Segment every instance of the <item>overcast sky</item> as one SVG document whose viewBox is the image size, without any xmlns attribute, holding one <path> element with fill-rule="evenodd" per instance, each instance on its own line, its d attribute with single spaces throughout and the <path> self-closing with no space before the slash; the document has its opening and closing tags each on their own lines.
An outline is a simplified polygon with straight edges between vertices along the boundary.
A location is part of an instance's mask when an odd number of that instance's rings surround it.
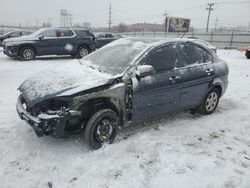
<svg viewBox="0 0 250 188">
<path fill-rule="evenodd" d="M 155 23 L 163 23 L 163 15 L 166 10 L 170 16 L 186 17 L 191 19 L 191 26 L 205 28 L 208 11 L 205 10 L 208 2 L 207 0 L 132 0 L 55 0 L 0 0 L 0 24 L 29 25 L 36 25 L 36 20 L 38 20 L 39 25 L 46 21 L 50 20 L 54 26 L 59 26 L 60 20 L 60 9 L 68 9 L 73 15 L 73 24 L 77 23 L 90 22 L 92 26 L 107 26 L 108 18 L 108 11 L 109 3 L 112 3 L 112 19 L 113 25 L 118 25 L 121 21 L 127 24 L 140 22 Z M 213 27 L 215 23 L 215 19 L 218 18 L 218 26 L 237 26 L 239 25 L 248 26 L 250 19 L 250 0 L 215 0 L 210 2 L 215 2 L 214 11 L 211 12 L 211 27 Z"/>
</svg>

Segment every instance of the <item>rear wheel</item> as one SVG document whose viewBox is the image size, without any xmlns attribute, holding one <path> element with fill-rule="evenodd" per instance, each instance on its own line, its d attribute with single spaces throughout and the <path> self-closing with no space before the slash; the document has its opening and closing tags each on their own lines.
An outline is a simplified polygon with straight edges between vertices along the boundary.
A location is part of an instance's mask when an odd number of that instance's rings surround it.
<svg viewBox="0 0 250 188">
<path fill-rule="evenodd" d="M 82 58 L 88 55 L 89 53 L 89 49 L 88 48 L 84 46 L 81 46 L 78 48 L 77 55 L 79 58 Z"/>
<path fill-rule="evenodd" d="M 212 88 L 204 99 L 202 103 L 198 106 L 197 111 L 198 112 L 205 115 L 213 113 L 215 111 L 219 101 L 220 93 L 218 89 L 217 88 L 213 88 L 213 90 Z"/>
<path fill-rule="evenodd" d="M 85 131 L 85 140 L 89 147 L 94 148 L 92 149 L 97 149 L 101 148 L 104 143 L 105 143 L 109 144 L 113 142 L 117 134 L 118 128 L 118 119 L 117 114 L 113 111 L 109 109 L 104 109 L 97 112 L 93 115 L 92 116 L 88 122 Z"/>
<path fill-rule="evenodd" d="M 22 49 L 21 47 L 20 54 L 20 59 L 26 61 L 31 60 L 35 58 L 35 50 L 31 47 L 23 47 Z"/>
</svg>

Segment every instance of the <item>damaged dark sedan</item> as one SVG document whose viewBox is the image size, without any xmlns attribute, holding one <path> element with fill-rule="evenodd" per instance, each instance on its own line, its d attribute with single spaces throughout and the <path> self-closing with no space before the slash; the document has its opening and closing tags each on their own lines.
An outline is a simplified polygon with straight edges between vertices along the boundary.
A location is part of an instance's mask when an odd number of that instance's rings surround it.
<svg viewBox="0 0 250 188">
<path fill-rule="evenodd" d="M 124 38 L 111 43 L 81 60 L 77 60 L 64 66 L 37 74 L 29 78 L 19 87 L 20 93 L 17 103 L 17 111 L 20 117 L 31 125 L 38 136 L 49 135 L 56 137 L 64 137 L 76 133 L 83 133 L 86 142 L 91 148 L 98 149 L 105 143 L 113 143 L 119 128 L 145 121 L 172 112 L 184 110 L 190 110 L 205 114 L 210 114 L 214 112 L 218 104 L 220 98 L 224 93 L 228 84 L 228 66 L 223 60 L 219 59 L 215 53 L 205 45 L 190 39 L 169 39 L 165 40 L 149 39 Z"/>
</svg>

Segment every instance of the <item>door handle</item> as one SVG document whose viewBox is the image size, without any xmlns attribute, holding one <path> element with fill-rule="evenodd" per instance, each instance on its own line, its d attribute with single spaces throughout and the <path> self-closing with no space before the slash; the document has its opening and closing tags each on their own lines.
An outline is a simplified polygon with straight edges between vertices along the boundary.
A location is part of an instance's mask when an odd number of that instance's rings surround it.
<svg viewBox="0 0 250 188">
<path fill-rule="evenodd" d="M 210 69 L 206 69 L 205 72 L 208 76 L 210 76 L 214 70 L 212 68 Z"/>
<path fill-rule="evenodd" d="M 206 73 L 210 73 L 214 71 L 213 69 L 206 69 L 205 73 L 206 71 Z"/>
<path fill-rule="evenodd" d="M 169 81 L 174 81 L 180 79 L 180 76 L 173 76 L 169 78 Z"/>
</svg>

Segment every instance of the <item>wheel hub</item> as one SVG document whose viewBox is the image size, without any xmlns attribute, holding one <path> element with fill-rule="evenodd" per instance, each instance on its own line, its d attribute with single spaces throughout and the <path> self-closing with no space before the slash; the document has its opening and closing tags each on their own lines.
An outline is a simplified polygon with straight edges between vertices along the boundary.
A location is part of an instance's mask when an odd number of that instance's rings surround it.
<svg viewBox="0 0 250 188">
<path fill-rule="evenodd" d="M 210 112 L 214 110 L 217 104 L 218 100 L 218 96 L 216 92 L 213 92 L 209 94 L 206 101 L 206 110 Z"/>
<path fill-rule="evenodd" d="M 23 53 L 23 57 L 28 60 L 32 59 L 34 54 L 32 50 L 28 49 L 25 49 Z"/>
<path fill-rule="evenodd" d="M 87 55 L 88 55 L 88 51 L 86 49 L 82 48 L 81 50 L 80 48 L 80 56 L 83 57 Z"/>
<path fill-rule="evenodd" d="M 100 142 L 105 142 L 109 141 L 112 135 L 113 131 L 113 122 L 107 119 L 103 119 L 98 125 L 96 133 L 97 140 L 102 141 Z"/>
</svg>

